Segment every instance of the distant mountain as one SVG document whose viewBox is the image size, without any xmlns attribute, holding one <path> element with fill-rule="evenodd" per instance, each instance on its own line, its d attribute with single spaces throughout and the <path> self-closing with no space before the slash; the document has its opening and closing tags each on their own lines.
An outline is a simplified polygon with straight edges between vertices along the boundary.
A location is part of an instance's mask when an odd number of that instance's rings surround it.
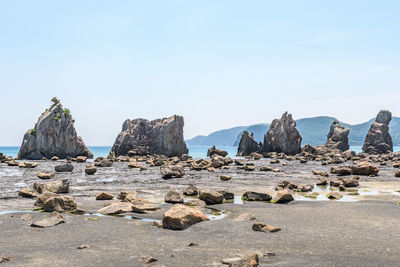
<svg viewBox="0 0 400 267">
<path fill-rule="evenodd" d="M 243 131 L 246 130 L 250 133 L 253 132 L 255 139 L 260 142 L 263 142 L 264 136 L 270 125 L 269 123 L 263 123 L 247 126 L 241 126 L 218 131 L 206 136 L 197 136 L 186 141 L 188 146 L 210 146 L 214 145 L 219 146 L 238 146 Z M 314 145 L 320 145 L 325 144 L 327 135 L 330 127 L 335 118 L 326 116 L 300 119 L 296 121 L 298 130 L 303 138 L 302 145 L 309 144 Z M 346 123 L 340 122 L 341 124 L 350 129 L 349 140 L 350 145 L 357 146 L 361 146 L 369 129 L 375 118 L 361 124 L 351 125 Z M 400 146 L 400 117 L 393 117 L 389 126 L 394 146 Z"/>
</svg>

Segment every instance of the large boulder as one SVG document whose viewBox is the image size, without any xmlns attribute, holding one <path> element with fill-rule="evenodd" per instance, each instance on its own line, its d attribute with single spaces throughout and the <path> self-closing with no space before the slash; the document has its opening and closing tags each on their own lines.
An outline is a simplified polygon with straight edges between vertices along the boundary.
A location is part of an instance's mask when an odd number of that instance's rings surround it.
<svg viewBox="0 0 400 267">
<path fill-rule="evenodd" d="M 117 157 L 121 155 L 126 155 L 133 156 L 155 154 L 161 154 L 170 157 L 183 155 L 189 153 L 185 143 L 183 133 L 184 120 L 182 116 L 175 115 L 168 118 L 158 119 L 151 121 L 144 119 L 126 120 L 123 125 L 122 130 L 118 135 L 112 148 L 111 153 Z"/>
<path fill-rule="evenodd" d="M 258 152 L 261 150 L 259 145 L 257 141 L 255 139 L 252 132 L 249 136 L 249 134 L 248 131 L 243 131 L 242 136 L 239 143 L 238 149 L 237 156 L 247 156 L 254 152 Z"/>
<path fill-rule="evenodd" d="M 368 175 L 375 176 L 378 174 L 379 170 L 374 164 L 367 161 L 362 161 L 358 162 L 354 165 L 351 168 L 352 174 L 355 175 Z"/>
<path fill-rule="evenodd" d="M 383 154 L 393 152 L 393 144 L 392 139 L 389 133 L 389 124 L 392 118 L 392 114 L 387 110 L 381 110 L 378 114 L 375 121 L 371 126 L 368 132 L 363 145 L 362 149 L 363 153 L 374 154 Z"/>
<path fill-rule="evenodd" d="M 34 128 L 25 133 L 21 147 L 18 156 L 19 159 L 29 159 L 38 160 L 44 157 L 49 159 L 55 156 L 62 158 L 84 156 L 92 158 L 92 154 L 85 145 L 81 137 L 78 136 L 74 126 L 74 121 L 68 109 L 64 109 L 58 99 L 53 98 L 51 107 L 41 114 Z"/>
<path fill-rule="evenodd" d="M 176 204 L 172 208 L 164 213 L 162 222 L 163 228 L 175 230 L 183 230 L 196 223 L 209 220 L 209 219 L 204 213 L 197 209 L 181 204 Z"/>
<path fill-rule="evenodd" d="M 345 151 L 349 149 L 348 139 L 349 129 L 344 127 L 341 125 L 336 121 L 334 121 L 331 126 L 327 137 L 327 141 L 325 145 L 325 147 L 329 148 L 330 149 L 337 149 L 341 151 Z"/>
<path fill-rule="evenodd" d="M 293 155 L 301 153 L 301 144 L 302 138 L 300 134 L 296 128 L 296 122 L 292 119 L 292 115 L 285 112 L 280 119 L 276 119 L 272 122 L 269 130 L 264 136 L 264 142 L 262 150 L 264 152 L 275 152 L 280 153 L 282 152 L 287 155 Z"/>
<path fill-rule="evenodd" d="M 164 179 L 168 179 L 173 177 L 180 178 L 184 176 L 185 174 L 184 168 L 182 166 L 176 165 L 169 165 L 167 166 L 161 166 L 160 169 L 161 174 Z"/>
</svg>

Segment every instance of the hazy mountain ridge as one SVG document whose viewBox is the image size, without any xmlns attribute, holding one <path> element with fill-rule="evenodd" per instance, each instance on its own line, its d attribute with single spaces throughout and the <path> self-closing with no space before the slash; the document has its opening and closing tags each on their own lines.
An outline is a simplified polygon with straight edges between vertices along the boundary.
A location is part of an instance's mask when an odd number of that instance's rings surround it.
<svg viewBox="0 0 400 267">
<path fill-rule="evenodd" d="M 264 135 L 269 128 L 270 124 L 268 123 L 261 123 L 248 126 L 243 126 L 235 127 L 214 132 L 207 136 L 197 136 L 186 141 L 188 146 L 210 146 L 214 145 L 219 146 L 238 146 L 242 132 L 246 130 L 254 133 L 255 140 L 263 142 Z M 308 144 L 315 145 L 320 145 L 325 144 L 327 135 L 330 127 L 335 118 L 327 116 L 318 116 L 320 117 L 305 118 L 297 120 L 297 128 L 303 138 L 302 145 Z M 364 123 L 352 125 L 343 122 L 339 122 L 344 126 L 350 129 L 349 138 L 349 144 L 355 146 L 361 146 L 369 129 L 375 118 L 374 118 Z M 394 146 L 400 146 L 400 117 L 393 117 L 389 126 Z"/>
</svg>

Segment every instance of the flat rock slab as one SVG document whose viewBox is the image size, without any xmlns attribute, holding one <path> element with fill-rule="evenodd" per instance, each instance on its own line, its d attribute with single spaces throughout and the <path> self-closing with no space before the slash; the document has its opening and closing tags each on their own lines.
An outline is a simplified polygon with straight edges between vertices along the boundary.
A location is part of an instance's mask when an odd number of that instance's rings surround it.
<svg viewBox="0 0 400 267">
<path fill-rule="evenodd" d="M 62 216 L 58 214 L 56 214 L 51 216 L 40 220 L 32 223 L 31 226 L 31 227 L 35 227 L 44 228 L 51 227 L 65 222 Z"/>
</svg>

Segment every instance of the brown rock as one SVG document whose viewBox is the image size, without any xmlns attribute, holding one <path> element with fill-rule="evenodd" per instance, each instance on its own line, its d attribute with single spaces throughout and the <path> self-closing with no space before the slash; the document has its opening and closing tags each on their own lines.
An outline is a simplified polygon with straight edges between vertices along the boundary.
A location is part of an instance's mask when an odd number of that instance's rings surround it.
<svg viewBox="0 0 400 267">
<path fill-rule="evenodd" d="M 111 194 L 107 192 L 101 192 L 96 195 L 96 200 L 110 200 L 114 198 L 115 197 Z"/>
<path fill-rule="evenodd" d="M 277 232 L 282 230 L 278 227 L 273 226 L 266 224 L 264 224 L 260 222 L 255 222 L 252 227 L 253 231 L 268 232 Z"/>
<path fill-rule="evenodd" d="M 175 230 L 183 230 L 196 223 L 209 220 L 207 216 L 204 213 L 197 209 L 180 204 L 175 205 L 169 210 L 165 212 L 163 218 L 162 222 L 163 224 L 163 228 Z"/>
</svg>

